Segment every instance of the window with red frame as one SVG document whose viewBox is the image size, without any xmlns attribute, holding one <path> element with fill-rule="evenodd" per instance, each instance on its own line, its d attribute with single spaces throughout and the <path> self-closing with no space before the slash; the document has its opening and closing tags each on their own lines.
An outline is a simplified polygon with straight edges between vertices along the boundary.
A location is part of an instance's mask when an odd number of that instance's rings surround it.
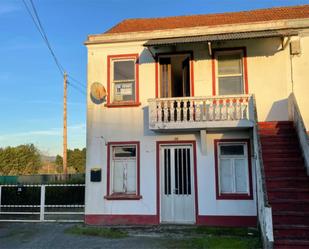
<svg viewBox="0 0 309 249">
<path fill-rule="evenodd" d="M 225 142 L 220 140 L 215 143 L 216 148 L 217 186 L 217 191 L 218 197 L 222 196 L 237 195 L 247 196 L 247 197 L 251 195 L 250 176 L 250 162 L 249 157 L 248 142 Z"/>
<path fill-rule="evenodd" d="M 244 55 L 242 50 L 233 50 L 229 51 L 216 51 L 215 55 L 217 67 L 217 95 L 224 95 L 245 94 L 245 89 L 244 72 L 243 59 Z"/>
<path fill-rule="evenodd" d="M 111 191 L 111 194 L 119 194 L 121 195 L 126 194 L 137 195 L 137 168 L 138 158 L 137 160 L 138 152 L 138 146 L 135 144 L 117 144 L 115 145 L 111 145 L 110 152 L 110 175 L 111 183 L 110 187 Z"/>
<path fill-rule="evenodd" d="M 109 69 L 108 67 L 109 73 L 109 85 L 108 89 L 109 93 L 108 104 L 123 105 L 128 105 L 133 104 L 138 102 L 138 74 L 137 55 L 130 55 L 126 56 L 125 55 L 121 56 L 108 56 Z"/>
</svg>

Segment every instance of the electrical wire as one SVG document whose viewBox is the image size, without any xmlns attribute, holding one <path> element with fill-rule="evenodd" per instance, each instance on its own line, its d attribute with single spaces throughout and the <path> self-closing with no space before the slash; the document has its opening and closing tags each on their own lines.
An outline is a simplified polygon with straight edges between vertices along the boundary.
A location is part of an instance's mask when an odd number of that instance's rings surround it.
<svg viewBox="0 0 309 249">
<path fill-rule="evenodd" d="M 68 77 L 72 80 L 78 84 L 83 87 L 86 87 L 86 84 L 81 82 L 82 81 L 80 81 L 76 79 L 70 75 L 68 73 Z"/>
<path fill-rule="evenodd" d="M 63 76 L 64 72 L 65 71 L 63 67 L 60 63 L 58 59 L 55 54 L 54 50 L 52 48 L 48 39 L 45 31 L 42 25 L 39 17 L 34 4 L 32 0 L 30 0 L 30 1 L 32 8 L 32 12 L 29 7 L 25 0 L 23 0 L 23 2 L 25 6 L 27 11 L 34 23 L 41 36 L 52 56 L 61 75 Z M 33 14 L 34 12 L 34 16 Z"/>
<path fill-rule="evenodd" d="M 86 92 L 82 89 L 73 83 L 69 81 L 67 81 L 68 86 L 72 87 L 73 88 L 77 91 L 83 95 L 86 95 Z"/>
<path fill-rule="evenodd" d="M 64 68 L 57 57 L 49 41 L 43 26 L 41 22 L 37 11 L 33 1 L 29 0 L 32 11 L 31 10 L 29 6 L 26 2 L 26 0 L 23 0 L 24 5 L 34 24 L 42 38 L 46 45 L 58 69 L 61 75 L 63 76 L 65 72 Z M 82 83 L 70 75 L 68 73 L 68 77 L 73 81 L 79 85 L 66 81 L 68 82 L 66 83 L 79 92 L 85 95 L 86 95 L 86 92 L 82 89 L 87 85 Z"/>
</svg>

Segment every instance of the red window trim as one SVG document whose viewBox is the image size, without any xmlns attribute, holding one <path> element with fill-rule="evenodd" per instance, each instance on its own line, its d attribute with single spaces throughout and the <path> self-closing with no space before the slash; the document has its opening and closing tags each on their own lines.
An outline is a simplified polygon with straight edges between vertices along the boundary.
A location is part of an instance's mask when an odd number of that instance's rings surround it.
<svg viewBox="0 0 309 249">
<path fill-rule="evenodd" d="M 140 142 L 138 141 L 121 141 L 119 142 L 108 142 L 107 145 L 107 181 L 106 196 L 103 197 L 107 200 L 139 200 L 143 198 L 140 194 Z M 137 158 L 136 173 L 136 178 L 137 183 L 136 190 L 136 194 L 113 193 L 111 193 L 110 186 L 111 181 L 110 179 L 111 175 L 111 171 L 110 158 L 111 147 L 117 145 L 136 145 L 137 149 L 136 160 Z"/>
<path fill-rule="evenodd" d="M 251 139 L 215 139 L 214 142 L 214 147 L 215 167 L 215 171 L 216 191 L 216 199 L 219 200 L 253 200 L 252 176 L 251 153 L 250 140 Z M 218 144 L 221 143 L 225 143 L 223 142 L 232 143 L 238 143 L 238 142 L 247 144 L 248 164 L 249 184 L 249 194 L 225 194 L 227 193 L 221 194 L 219 192 L 219 179 L 218 158 Z"/>
<path fill-rule="evenodd" d="M 247 60 L 247 51 L 246 47 L 233 47 L 231 48 L 221 48 L 213 49 L 212 58 L 212 92 L 213 96 L 214 96 L 218 95 L 216 87 L 217 82 L 216 67 L 216 58 L 215 56 L 216 52 L 227 51 L 234 51 L 241 50 L 243 53 L 243 62 L 244 76 L 243 74 L 244 80 L 244 93 L 247 94 L 248 94 L 249 91 L 248 86 L 248 79 Z"/>
<path fill-rule="evenodd" d="M 155 97 L 158 98 L 159 98 L 159 56 L 170 55 L 185 54 L 189 54 L 190 56 L 190 93 L 191 97 L 194 97 L 194 58 L 194 54 L 192 50 L 187 51 L 185 50 L 186 51 L 168 52 L 162 53 L 158 53 L 156 54 L 155 63 Z"/>
<path fill-rule="evenodd" d="M 107 103 L 104 105 L 107 107 L 133 107 L 141 105 L 139 101 L 139 54 L 135 53 L 137 54 L 126 54 L 108 55 L 107 58 Z M 110 73 L 111 67 L 111 60 L 113 59 L 134 59 L 136 60 L 135 65 L 135 94 L 136 96 L 135 101 L 128 101 L 116 102 L 111 102 L 111 71 Z"/>
<path fill-rule="evenodd" d="M 160 183 L 160 146 L 163 145 L 184 144 L 184 145 L 188 144 L 192 145 L 193 151 L 193 164 L 194 170 L 193 168 L 194 174 L 193 172 L 194 178 L 194 186 L 195 196 L 194 194 L 195 202 L 195 222 L 199 221 L 198 220 L 199 209 L 198 204 L 198 197 L 197 168 L 197 160 L 196 141 L 194 140 L 184 140 L 178 141 L 169 140 L 167 141 L 157 141 L 156 144 L 156 182 L 157 186 L 156 190 L 157 194 L 156 199 L 157 205 L 156 210 L 157 208 L 157 219 L 158 225 L 160 222 L 160 193 L 161 195 L 160 188 L 161 188 Z"/>
</svg>

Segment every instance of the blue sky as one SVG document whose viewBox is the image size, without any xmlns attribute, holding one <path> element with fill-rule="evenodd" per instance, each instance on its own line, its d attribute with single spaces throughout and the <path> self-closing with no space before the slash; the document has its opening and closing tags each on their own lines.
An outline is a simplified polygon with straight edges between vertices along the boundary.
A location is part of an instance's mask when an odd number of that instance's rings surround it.
<svg viewBox="0 0 309 249">
<path fill-rule="evenodd" d="M 0 0 L 0 107 L 0 147 L 11 146 L 28 143 L 33 143 L 43 152 L 50 155 L 54 155 L 62 152 L 62 110 L 63 80 L 48 51 L 26 10 L 21 0 Z M 83 44 L 88 34 L 102 33 L 120 21 L 126 18 L 151 17 L 213 13 L 303 4 L 309 4 L 309 0 L 198 0 L 32 0 L 35 4 L 46 32 L 59 60 L 68 73 L 86 85 L 86 49 Z M 86 96 L 72 88 L 68 88 L 68 147 L 73 148 L 81 148 L 85 146 L 86 136 Z"/>
</svg>

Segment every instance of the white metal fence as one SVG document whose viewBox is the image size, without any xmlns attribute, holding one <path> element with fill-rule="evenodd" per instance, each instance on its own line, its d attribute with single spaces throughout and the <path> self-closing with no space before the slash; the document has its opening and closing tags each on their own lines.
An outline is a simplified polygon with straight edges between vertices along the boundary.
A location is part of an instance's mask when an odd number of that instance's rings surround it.
<svg viewBox="0 0 309 249">
<path fill-rule="evenodd" d="M 46 189 L 49 188 L 61 187 L 64 188 L 85 187 L 85 184 L 36 184 L 16 185 L 9 184 L 11 185 L 0 185 L 0 222 L 66 222 L 83 222 L 84 210 L 84 200 L 82 204 L 46 204 Z M 17 192 L 24 188 L 40 188 L 40 200 L 39 204 L 3 204 L 3 192 L 4 188 L 16 188 Z M 45 217 L 49 215 L 55 217 L 59 216 L 63 216 L 70 217 L 64 219 L 58 218 L 48 219 Z M 33 219 L 34 215 L 38 217 L 37 219 Z M 51 209 L 57 209 L 57 211 L 51 211 Z M 9 218 L 5 218 L 5 216 L 9 216 Z"/>
</svg>

